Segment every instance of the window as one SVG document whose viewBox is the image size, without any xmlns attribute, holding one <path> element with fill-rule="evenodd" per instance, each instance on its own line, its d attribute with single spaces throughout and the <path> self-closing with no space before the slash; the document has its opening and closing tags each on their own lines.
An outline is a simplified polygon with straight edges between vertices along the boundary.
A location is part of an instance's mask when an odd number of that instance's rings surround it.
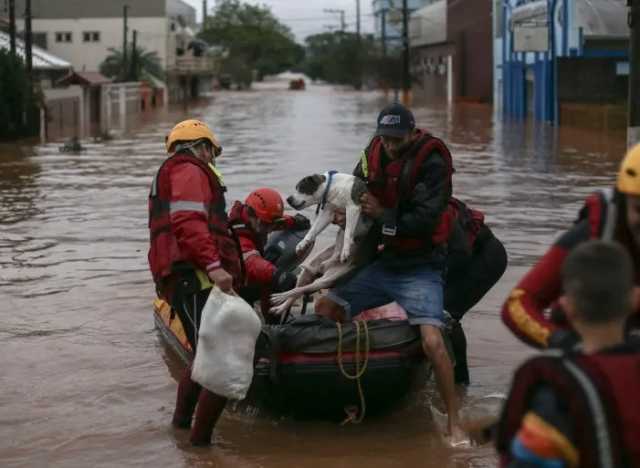
<svg viewBox="0 0 640 468">
<path fill-rule="evenodd" d="M 96 31 L 86 31 L 84 32 L 83 33 L 83 42 L 99 42 L 100 40 L 100 33 Z"/>
<path fill-rule="evenodd" d="M 71 43 L 72 41 L 72 33 L 70 32 L 56 32 L 55 34 L 55 38 L 56 42 L 62 42 Z"/>
<path fill-rule="evenodd" d="M 32 35 L 33 40 L 33 44 L 44 49 L 47 49 L 47 33 L 45 32 L 33 32 Z"/>
</svg>

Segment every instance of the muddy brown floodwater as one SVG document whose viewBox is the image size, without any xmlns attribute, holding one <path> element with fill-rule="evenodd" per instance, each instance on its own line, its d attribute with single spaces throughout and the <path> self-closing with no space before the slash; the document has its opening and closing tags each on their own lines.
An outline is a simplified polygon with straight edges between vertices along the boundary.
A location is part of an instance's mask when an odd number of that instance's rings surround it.
<svg viewBox="0 0 640 468">
<path fill-rule="evenodd" d="M 334 424 L 271 419 L 244 412 L 226 412 L 219 425 L 213 449 L 191 449 L 186 433 L 174 431 L 169 425 L 181 363 L 163 344 L 152 320 L 153 285 L 147 269 L 147 194 L 152 177 L 163 159 L 164 134 L 182 115 L 170 112 L 138 126 L 134 132 L 102 144 L 87 143 L 87 151 L 77 155 L 59 153 L 59 144 L 2 146 L 0 153 L 0 466 L 118 467 L 122 466 L 311 467 L 488 467 L 497 464 L 490 445 L 464 450 L 447 449 L 438 436 L 429 412 L 433 388 L 393 414 L 367 421 L 359 426 L 341 427 Z M 507 389 L 513 367 L 531 352 L 512 337 L 499 320 L 499 308 L 507 293 L 563 227 L 572 221 L 583 197 L 595 188 L 610 185 L 624 149 L 624 136 L 496 121 L 486 106 L 463 105 L 453 108 L 415 108 L 417 123 L 450 142 L 457 170 L 453 182 L 456 195 L 486 212 L 488 222 L 507 247 L 511 263 L 503 279 L 463 321 L 468 336 L 472 383 L 464 394 L 463 416 L 475 422 L 497 414 L 501 395 Z M 305 92 L 265 89 L 243 93 L 221 93 L 210 103 L 191 112 L 206 121 L 219 133 L 225 151 L 219 162 L 229 188 L 228 201 L 244 196 L 253 188 L 266 184 L 288 194 L 301 176 L 333 169 L 349 172 L 372 133 L 378 110 L 385 103 L 379 94 L 338 91 L 328 87 L 310 86 Z"/>
</svg>

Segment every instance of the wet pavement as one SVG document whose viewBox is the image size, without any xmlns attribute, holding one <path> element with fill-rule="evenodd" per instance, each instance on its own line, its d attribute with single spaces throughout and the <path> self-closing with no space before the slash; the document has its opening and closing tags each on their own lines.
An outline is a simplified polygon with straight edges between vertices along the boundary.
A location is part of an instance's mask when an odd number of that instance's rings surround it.
<svg viewBox="0 0 640 468">
<path fill-rule="evenodd" d="M 185 115 L 174 111 L 140 125 L 131 134 L 103 143 L 87 143 L 87 151 L 79 154 L 59 153 L 60 142 L 41 145 L 6 145 L 0 147 L 0 409 L 0 465 L 9 466 L 110 467 L 114 466 L 317 467 L 495 467 L 496 459 L 488 444 L 460 451 L 445 448 L 429 412 L 433 388 L 390 415 L 367 420 L 360 426 L 340 427 L 334 424 L 276 420 L 244 412 L 227 412 L 219 424 L 214 448 L 191 449 L 184 431 L 174 431 L 169 425 L 181 363 L 163 344 L 152 320 L 153 285 L 146 265 L 147 233 L 146 199 L 151 179 L 163 159 L 164 134 Z M 463 321 L 468 336 L 472 383 L 464 394 L 463 417 L 475 423 L 497 414 L 501 394 L 507 390 L 512 369 L 531 352 L 510 335 L 499 320 L 499 308 L 509 290 L 561 230 L 574 219 L 583 197 L 594 189 L 610 185 L 624 149 L 624 136 L 495 121 L 490 109 L 475 105 L 415 109 L 417 123 L 450 143 L 455 162 L 454 191 L 458 197 L 485 212 L 490 225 L 505 244 L 511 261 L 504 278 Z M 244 93 L 226 92 L 188 114 L 204 119 L 218 132 L 225 150 L 219 164 L 229 188 L 228 201 L 243 197 L 256 186 L 269 185 L 289 194 L 299 177 L 328 170 L 350 171 L 372 133 L 378 110 L 385 102 L 379 94 L 342 91 L 311 85 L 305 92 L 265 89 Z"/>
</svg>

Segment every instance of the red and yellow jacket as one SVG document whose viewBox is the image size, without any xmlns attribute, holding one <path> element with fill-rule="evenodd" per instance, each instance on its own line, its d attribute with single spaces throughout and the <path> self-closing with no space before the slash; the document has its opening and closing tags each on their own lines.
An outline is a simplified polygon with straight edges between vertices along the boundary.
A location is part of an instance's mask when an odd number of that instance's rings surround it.
<svg viewBox="0 0 640 468">
<path fill-rule="evenodd" d="M 189 154 L 174 154 L 163 163 L 154 179 L 149 196 L 149 213 L 150 247 L 148 255 L 149 266 L 158 289 L 162 290 L 164 280 L 174 273 L 177 265 L 184 265 L 203 272 L 208 272 L 222 267 L 234 277 L 235 288 L 243 284 L 240 251 L 229 227 L 225 210 L 224 188 L 213 168 Z"/>
<path fill-rule="evenodd" d="M 619 232 L 617 207 L 615 200 L 616 194 L 612 191 L 604 191 L 595 193 L 588 197 L 577 221 L 572 228 L 563 234 L 525 276 L 510 293 L 502 308 L 502 319 L 505 325 L 518 337 L 526 343 L 539 348 L 546 348 L 551 334 L 557 330 L 569 328 L 556 302 L 562 294 L 562 284 L 561 271 L 565 259 L 574 247 L 590 239 L 614 239 L 627 247 L 632 253 L 637 268 L 638 256 L 634 255 L 634 249 L 627 236 Z"/>
<path fill-rule="evenodd" d="M 497 428 L 496 443 L 502 466 L 511 468 L 520 466 L 601 468 L 640 467 L 640 406 L 634 397 L 640 392 L 640 357 L 637 343 L 631 342 L 611 347 L 589 355 L 577 351 L 563 352 L 556 350 L 547 351 L 529 360 L 517 370 Z"/>
</svg>

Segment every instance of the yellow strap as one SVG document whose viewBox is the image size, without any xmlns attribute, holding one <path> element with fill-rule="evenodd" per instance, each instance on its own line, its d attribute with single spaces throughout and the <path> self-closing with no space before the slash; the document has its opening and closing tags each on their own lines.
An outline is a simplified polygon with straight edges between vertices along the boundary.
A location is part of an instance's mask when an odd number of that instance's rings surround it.
<svg viewBox="0 0 640 468">
<path fill-rule="evenodd" d="M 365 178 L 368 177 L 368 164 L 367 155 L 364 149 L 361 153 L 360 157 L 361 167 L 363 174 Z"/>
<path fill-rule="evenodd" d="M 219 181 L 220 183 L 220 185 L 224 186 L 224 179 L 222 174 L 218 168 L 212 163 L 209 163 L 208 165 L 212 171 Z"/>
<path fill-rule="evenodd" d="M 524 333 L 531 339 L 543 347 L 547 347 L 550 331 L 532 318 L 527 312 L 520 299 L 526 294 L 524 290 L 520 289 L 514 289 L 511 293 L 507 301 L 507 307 L 509 315 L 520 331 Z"/>
<path fill-rule="evenodd" d="M 213 283 L 210 280 L 207 274 L 203 271 L 198 269 L 197 271 L 196 269 L 196 275 L 198 279 L 200 284 L 201 290 L 207 289 L 213 287 Z"/>
<path fill-rule="evenodd" d="M 570 467 L 578 467 L 580 458 L 578 450 L 565 435 L 556 428 L 534 413 L 528 411 L 523 420 L 522 427 L 526 427 L 530 431 L 551 442 L 556 449 L 561 453 L 564 460 L 566 460 Z"/>
</svg>

